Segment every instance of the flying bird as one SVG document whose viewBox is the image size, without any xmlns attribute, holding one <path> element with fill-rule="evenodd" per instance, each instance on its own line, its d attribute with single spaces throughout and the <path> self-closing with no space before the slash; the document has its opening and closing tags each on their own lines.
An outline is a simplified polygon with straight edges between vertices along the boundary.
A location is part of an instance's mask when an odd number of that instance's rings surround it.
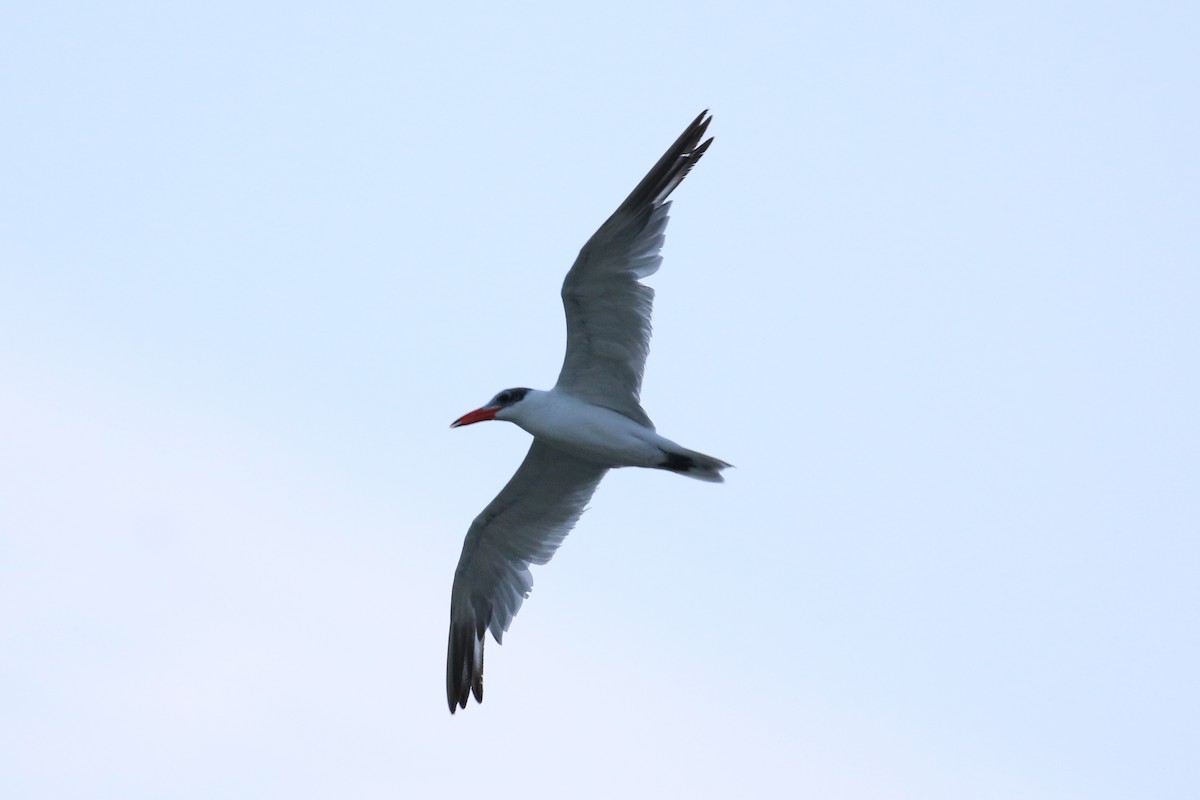
<svg viewBox="0 0 1200 800">
<path fill-rule="evenodd" d="M 659 270 L 672 192 L 710 147 L 713 138 L 701 141 L 712 118 L 705 110 L 688 126 L 625 200 L 585 244 L 565 278 L 561 292 L 567 324 L 567 351 L 556 385 L 548 391 L 514 387 L 497 393 L 487 404 L 456 419 L 451 428 L 492 420 L 512 421 L 535 437 L 524 461 L 500 493 L 471 524 L 453 580 L 447 663 L 447 696 L 451 713 L 466 707 L 471 693 L 482 703 L 484 636 L 489 629 L 498 644 L 533 585 L 529 565 L 547 563 L 578 519 L 608 469 L 631 466 L 668 470 L 704 481 L 719 482 L 728 463 L 685 448 L 659 435 L 640 403 L 639 393 L 650 340 L 653 290 L 639 281 Z"/>
</svg>

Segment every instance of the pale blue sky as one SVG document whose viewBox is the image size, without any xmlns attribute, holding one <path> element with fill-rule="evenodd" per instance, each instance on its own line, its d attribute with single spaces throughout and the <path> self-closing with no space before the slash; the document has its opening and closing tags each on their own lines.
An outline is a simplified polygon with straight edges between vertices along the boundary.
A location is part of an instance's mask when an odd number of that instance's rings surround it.
<svg viewBox="0 0 1200 800">
<path fill-rule="evenodd" d="M 1196 797 L 1199 793 L 1200 409 L 1200 232 L 1200 13 L 1194 3 L 869 3 L 513 5 L 211 4 L 10 4 L 0 14 L 0 633 L 0 797 L 15 798 L 637 797 L 1038 798 Z M 738 464 L 723 487 L 638 470 L 612 473 L 521 611 L 502 647 L 489 646 L 487 701 L 450 718 L 442 690 L 450 581 L 466 527 L 524 456 L 527 435 L 504 424 L 449 431 L 448 422 L 508 385 L 550 386 L 564 341 L 557 288 L 577 249 L 700 109 L 713 109 L 715 145 L 675 196 L 643 401 L 664 435 Z"/>
</svg>

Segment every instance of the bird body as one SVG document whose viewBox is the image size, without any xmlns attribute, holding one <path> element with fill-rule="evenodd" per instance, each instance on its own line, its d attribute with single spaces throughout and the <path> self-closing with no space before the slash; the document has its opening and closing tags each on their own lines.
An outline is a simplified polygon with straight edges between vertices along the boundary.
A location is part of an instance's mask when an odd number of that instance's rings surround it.
<svg viewBox="0 0 1200 800">
<path fill-rule="evenodd" d="M 653 290 L 639 281 L 658 270 L 670 204 L 666 199 L 713 142 L 701 141 L 711 119 L 705 111 L 687 128 L 613 214 L 586 243 L 564 281 L 561 293 L 567 324 L 567 349 L 559 379 L 551 390 L 504 389 L 483 406 L 455 420 L 451 428 L 492 420 L 512 421 L 535 438 L 526 458 L 500 494 L 475 518 L 466 537 L 453 583 L 447 662 L 447 696 L 451 713 L 467 704 L 470 694 L 482 701 L 484 635 L 489 629 L 498 643 L 533 585 L 529 565 L 546 564 L 579 518 L 603 476 L 610 468 L 637 467 L 667 470 L 705 481 L 720 482 L 727 462 L 684 448 L 658 434 L 639 401 L 640 387 L 649 345 Z"/>
<path fill-rule="evenodd" d="M 538 439 L 561 451 L 609 468 L 622 467 L 668 468 L 667 463 L 679 463 L 678 458 L 694 453 L 659 435 L 652 427 L 644 425 L 622 414 L 580 399 L 562 390 L 552 389 L 548 391 L 529 390 L 521 401 L 498 411 L 494 418 L 513 422 Z"/>
</svg>

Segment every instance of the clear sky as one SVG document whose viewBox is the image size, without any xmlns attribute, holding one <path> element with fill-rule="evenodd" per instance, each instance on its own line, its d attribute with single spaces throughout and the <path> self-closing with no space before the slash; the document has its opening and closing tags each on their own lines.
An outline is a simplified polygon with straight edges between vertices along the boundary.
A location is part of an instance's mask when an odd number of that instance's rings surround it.
<svg viewBox="0 0 1200 800">
<path fill-rule="evenodd" d="M 757 797 L 866 798 L 1179 798 L 1200 796 L 1200 381 L 1200 90 L 1200 7 L 1195 2 L 406 4 L 7 3 L 0 16 L 0 796 L 7 798 Z M 737 464 L 722 487 L 644 471 L 615 471 L 537 584 L 501 647 L 489 645 L 486 702 L 450 717 L 443 693 L 450 581 L 466 527 L 524 456 L 528 436 L 512 425 L 447 426 L 505 386 L 550 387 L 564 346 L 558 286 L 579 247 L 700 109 L 713 109 L 715 145 L 674 197 L 643 401 L 664 436 Z"/>
</svg>

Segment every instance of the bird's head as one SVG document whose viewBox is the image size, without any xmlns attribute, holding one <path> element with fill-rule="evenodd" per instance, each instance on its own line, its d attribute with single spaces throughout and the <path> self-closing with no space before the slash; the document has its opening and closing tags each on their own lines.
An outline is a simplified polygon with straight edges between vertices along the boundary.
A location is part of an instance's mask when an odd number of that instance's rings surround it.
<svg viewBox="0 0 1200 800">
<path fill-rule="evenodd" d="M 463 426 L 479 422 L 496 419 L 509 419 L 508 412 L 516 405 L 522 401 L 531 390 L 527 388 L 511 388 L 502 391 L 497 394 L 485 405 L 460 417 L 451 424 L 452 428 Z"/>
</svg>

